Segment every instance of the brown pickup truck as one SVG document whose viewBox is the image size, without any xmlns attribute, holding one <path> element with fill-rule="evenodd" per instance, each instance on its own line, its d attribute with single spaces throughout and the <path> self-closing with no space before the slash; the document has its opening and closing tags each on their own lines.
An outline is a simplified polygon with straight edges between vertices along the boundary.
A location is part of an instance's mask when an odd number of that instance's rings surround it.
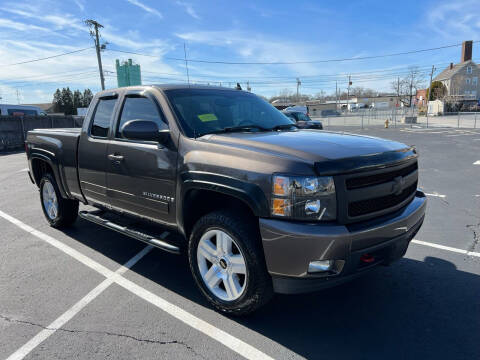
<svg viewBox="0 0 480 360">
<path fill-rule="evenodd" d="M 81 129 L 55 129 L 29 131 L 26 144 L 31 179 L 39 187 L 42 206 L 47 221 L 54 227 L 70 226 L 79 215 L 100 225 L 173 253 L 187 252 L 192 273 L 199 288 L 211 304 L 222 312 L 239 315 L 251 312 L 267 302 L 274 293 L 296 293 L 313 291 L 335 285 L 365 273 L 381 264 L 386 265 L 403 256 L 410 242 L 423 222 L 426 205 L 425 195 L 417 189 L 418 176 L 417 153 L 413 147 L 383 139 L 310 129 L 298 129 L 290 119 L 254 94 L 226 88 L 176 85 L 123 88 L 101 92 L 93 99 Z M 177 235 L 171 239 L 161 235 L 166 229 Z M 79 203 L 93 206 L 94 210 L 79 210 Z"/>
</svg>

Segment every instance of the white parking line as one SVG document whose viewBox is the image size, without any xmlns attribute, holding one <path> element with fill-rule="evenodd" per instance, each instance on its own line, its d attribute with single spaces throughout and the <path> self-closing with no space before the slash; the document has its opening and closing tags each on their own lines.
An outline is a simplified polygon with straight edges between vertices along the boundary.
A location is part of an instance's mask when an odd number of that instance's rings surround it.
<svg viewBox="0 0 480 360">
<path fill-rule="evenodd" d="M 414 239 L 411 242 L 416 244 L 435 248 L 448 251 L 462 254 L 475 257 L 480 257 L 480 253 L 478 252 L 474 252 L 461 249 L 447 246 L 428 242 L 423 241 Z"/>
<path fill-rule="evenodd" d="M 433 197 L 445 198 L 447 196 L 445 195 L 439 194 L 435 192 L 436 193 L 425 193 L 425 195 Z"/>
<path fill-rule="evenodd" d="M 69 321 L 86 306 L 97 297 L 112 284 L 114 283 L 115 277 L 123 274 L 134 265 L 152 249 L 152 246 L 149 245 L 132 258 L 106 279 L 91 291 L 83 298 L 75 304 L 58 318 L 40 332 L 24 345 L 7 358 L 7 360 L 18 360 L 22 359 L 26 356 L 39 345 Z"/>
<path fill-rule="evenodd" d="M 189 326 L 199 331 L 231 349 L 247 359 L 258 359 L 273 360 L 273 358 L 252 346 L 203 320 L 132 282 L 117 274 L 65 244 L 48 235 L 36 230 L 23 222 L 5 213 L 0 210 L 0 217 L 12 223 L 25 231 L 57 248 L 87 266 L 108 278 L 104 282 L 108 280 L 114 282 L 148 302 L 149 302 Z M 88 300 L 88 296 L 98 296 L 93 292 L 104 291 L 100 288 L 103 282 L 93 290 L 83 299 L 78 303 Z M 21 357 L 11 359 L 21 359 Z"/>
</svg>

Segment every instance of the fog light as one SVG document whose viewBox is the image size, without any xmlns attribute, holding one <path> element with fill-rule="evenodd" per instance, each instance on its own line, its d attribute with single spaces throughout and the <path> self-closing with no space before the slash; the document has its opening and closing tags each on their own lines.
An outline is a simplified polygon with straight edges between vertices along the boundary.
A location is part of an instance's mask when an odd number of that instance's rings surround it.
<svg viewBox="0 0 480 360">
<path fill-rule="evenodd" d="M 331 270 L 334 264 L 334 260 L 316 260 L 318 261 L 313 261 L 309 263 L 308 270 L 309 273 L 322 272 L 323 272 Z"/>
</svg>

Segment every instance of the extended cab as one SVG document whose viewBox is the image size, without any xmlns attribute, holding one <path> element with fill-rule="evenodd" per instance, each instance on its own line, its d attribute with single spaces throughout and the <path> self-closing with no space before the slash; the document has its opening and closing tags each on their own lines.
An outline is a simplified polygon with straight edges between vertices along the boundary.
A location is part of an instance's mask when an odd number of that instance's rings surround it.
<svg viewBox="0 0 480 360">
<path fill-rule="evenodd" d="M 90 106 L 82 129 L 49 129 L 29 131 L 26 144 L 31 179 L 39 188 L 42 207 L 47 221 L 54 227 L 70 226 L 78 216 L 173 253 L 187 252 L 191 270 L 199 289 L 218 310 L 237 315 L 253 311 L 270 299 L 273 293 L 295 293 L 312 291 L 335 285 L 364 273 L 380 264 L 386 265 L 403 256 L 410 242 L 423 222 L 426 205 L 425 195 L 417 189 L 418 175 L 417 153 L 415 148 L 396 142 L 372 137 L 296 128 L 292 121 L 269 104 L 251 93 L 225 88 L 176 85 L 121 88 L 97 93 Z M 90 206 L 79 212 L 79 202 Z"/>
</svg>

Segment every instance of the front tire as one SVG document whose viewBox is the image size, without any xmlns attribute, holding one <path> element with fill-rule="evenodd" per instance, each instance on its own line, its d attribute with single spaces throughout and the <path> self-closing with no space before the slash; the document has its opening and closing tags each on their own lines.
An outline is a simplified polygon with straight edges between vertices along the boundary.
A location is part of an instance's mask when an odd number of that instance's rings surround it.
<svg viewBox="0 0 480 360">
<path fill-rule="evenodd" d="M 40 184 L 40 196 L 42 209 L 46 219 L 53 228 L 60 228 L 67 227 L 74 223 L 78 215 L 79 202 L 76 200 L 64 199 L 61 195 L 57 184 L 52 174 L 46 173 L 42 178 Z"/>
<path fill-rule="evenodd" d="M 188 252 L 190 267 L 195 280 L 202 293 L 217 310 L 224 313 L 235 315 L 244 315 L 252 312 L 268 302 L 273 295 L 273 290 L 271 278 L 267 271 L 266 267 L 258 229 L 250 219 L 246 219 L 234 213 L 221 211 L 217 211 L 208 214 L 199 219 L 194 227 L 190 238 Z"/>
</svg>

